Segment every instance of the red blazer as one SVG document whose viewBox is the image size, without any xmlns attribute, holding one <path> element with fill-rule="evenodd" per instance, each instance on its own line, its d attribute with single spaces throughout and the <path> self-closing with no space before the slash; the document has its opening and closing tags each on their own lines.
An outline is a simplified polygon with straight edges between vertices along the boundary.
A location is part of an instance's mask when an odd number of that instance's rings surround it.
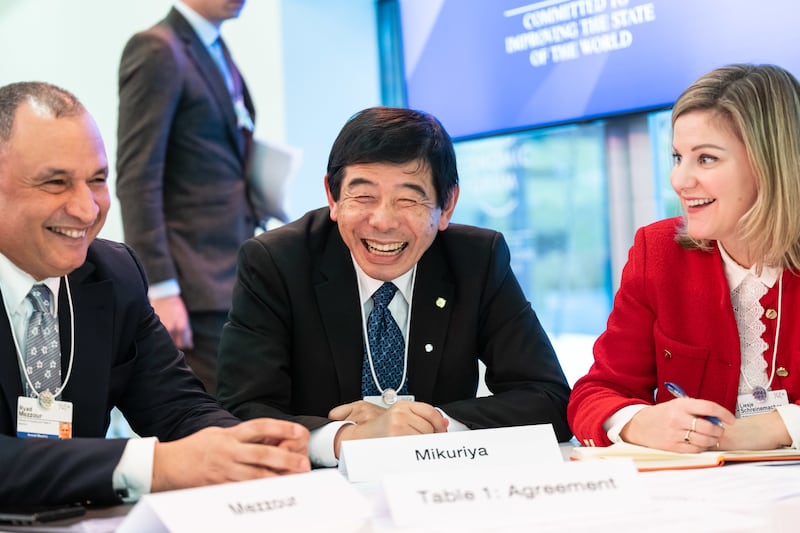
<svg viewBox="0 0 800 533">
<path fill-rule="evenodd" d="M 680 218 L 672 218 L 651 224 L 637 231 L 605 331 L 594 344 L 594 363 L 588 374 L 576 382 L 568 407 L 568 421 L 576 437 L 583 444 L 606 445 L 610 444 L 602 425 L 611 415 L 627 405 L 660 403 L 674 398 L 663 387 L 664 381 L 675 381 L 689 396 L 714 401 L 734 412 L 736 404 L 740 371 L 740 341 L 721 255 L 716 247 L 710 252 L 682 249 L 674 239 Z M 784 378 L 775 374 L 771 389 L 786 389 L 790 402 L 800 403 L 800 277 L 785 270 L 782 280 L 781 324 L 776 366 L 789 372 Z M 777 319 L 768 319 L 766 311 L 778 308 L 778 283 L 760 299 L 765 311 L 762 320 L 767 328 L 762 337 L 768 345 L 765 355 L 769 374 L 772 369 L 772 353 Z"/>
</svg>

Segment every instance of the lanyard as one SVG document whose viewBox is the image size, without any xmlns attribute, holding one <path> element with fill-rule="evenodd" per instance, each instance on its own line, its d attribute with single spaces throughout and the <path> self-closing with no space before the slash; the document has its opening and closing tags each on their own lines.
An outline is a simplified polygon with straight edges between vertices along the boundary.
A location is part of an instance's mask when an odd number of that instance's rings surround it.
<svg viewBox="0 0 800 533">
<path fill-rule="evenodd" d="M 48 390 L 42 391 L 37 391 L 29 376 L 25 362 L 20 347 L 11 318 L 10 313 L 8 315 L 12 337 L 17 353 L 18 359 L 20 364 L 26 381 L 29 388 L 38 399 L 43 408 L 47 409 L 51 407 L 56 397 L 60 395 L 66 387 L 71 375 L 74 357 L 74 339 L 75 335 L 74 322 L 74 309 L 68 277 L 64 276 L 63 279 L 65 283 L 67 297 L 70 316 L 70 351 L 67 375 L 59 388 L 52 393 Z"/>
<path fill-rule="evenodd" d="M 367 329 L 366 318 L 364 312 L 364 306 L 362 302 L 360 306 L 361 313 L 363 338 L 365 339 L 366 351 L 374 384 L 379 391 L 383 392 L 390 388 L 385 389 L 381 387 L 375 371 L 371 349 Z M 408 303 L 408 310 L 406 318 L 406 325 L 404 335 L 404 350 L 403 373 L 400 382 L 394 391 L 399 392 L 405 382 L 407 373 L 408 345 L 408 338 L 410 331 L 410 321 L 412 308 L 413 298 Z M 416 266 L 412 272 L 411 283 L 411 294 L 413 295 L 416 273 Z M 360 302 L 364 301 L 360 282 L 358 285 Z"/>
</svg>

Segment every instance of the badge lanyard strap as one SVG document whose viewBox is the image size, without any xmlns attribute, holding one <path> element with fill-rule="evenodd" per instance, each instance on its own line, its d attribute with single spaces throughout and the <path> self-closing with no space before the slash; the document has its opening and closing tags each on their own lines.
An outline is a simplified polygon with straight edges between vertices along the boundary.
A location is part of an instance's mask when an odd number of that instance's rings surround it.
<svg viewBox="0 0 800 533">
<path fill-rule="evenodd" d="M 59 388 L 53 392 L 53 397 L 56 398 L 62 393 L 70 379 L 74 357 L 74 310 L 68 278 L 64 275 L 63 280 L 65 281 L 68 304 L 70 315 L 70 351 L 67 375 Z M 41 393 L 37 390 L 32 382 L 27 370 L 27 366 L 23 358 L 19 343 L 12 324 L 11 330 L 13 342 L 14 342 L 20 364 L 27 383 L 36 398 L 39 398 Z"/>
<path fill-rule="evenodd" d="M 361 309 L 362 327 L 366 348 L 367 355 L 373 380 L 378 391 L 383 392 L 384 390 L 380 384 L 375 371 L 367 329 L 363 303 L 360 307 Z M 406 325 L 404 339 L 404 351 L 403 372 L 401 380 L 396 390 L 398 394 L 406 380 L 407 369 L 408 347 L 407 337 L 410 332 L 410 320 L 413 301 L 408 301 L 408 310 L 406 318 Z M 412 272 L 411 281 L 411 289 L 412 295 L 415 282 L 416 272 L 416 266 Z M 360 300 L 363 300 L 361 292 L 361 285 L 359 284 L 359 290 Z"/>
<path fill-rule="evenodd" d="M 778 344 L 781 321 L 782 293 L 782 282 L 783 272 L 782 270 L 779 279 L 777 314 L 775 337 L 773 348 L 771 371 L 770 376 L 765 388 L 765 389 L 769 391 L 774 378 L 776 369 L 776 361 Z M 751 384 L 742 368 L 740 371 L 745 382 L 751 391 L 755 389 Z"/>
</svg>

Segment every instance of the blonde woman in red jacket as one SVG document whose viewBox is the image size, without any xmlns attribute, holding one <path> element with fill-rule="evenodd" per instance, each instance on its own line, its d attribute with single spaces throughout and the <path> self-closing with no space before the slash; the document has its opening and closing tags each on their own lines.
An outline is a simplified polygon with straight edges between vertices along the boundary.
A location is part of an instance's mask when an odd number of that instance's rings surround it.
<svg viewBox="0 0 800 533">
<path fill-rule="evenodd" d="M 772 65 L 730 65 L 703 75 L 678 98 L 672 113 L 674 164 L 670 179 L 685 212 L 683 217 L 665 220 L 638 229 L 607 326 L 594 345 L 594 363 L 588 374 L 576 382 L 568 408 L 568 421 L 581 444 L 603 446 L 618 440 L 678 452 L 697 452 L 710 449 L 769 449 L 787 446 L 800 447 L 800 231 L 800 84 L 788 71 Z M 665 383 L 676 383 L 680 389 L 671 393 Z"/>
</svg>

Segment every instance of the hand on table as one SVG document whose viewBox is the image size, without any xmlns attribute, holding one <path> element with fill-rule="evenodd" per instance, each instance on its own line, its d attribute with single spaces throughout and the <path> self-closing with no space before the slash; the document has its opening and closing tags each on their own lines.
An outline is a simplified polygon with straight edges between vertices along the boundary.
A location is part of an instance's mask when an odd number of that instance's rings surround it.
<svg viewBox="0 0 800 533">
<path fill-rule="evenodd" d="M 234 481 L 240 481 L 308 471 L 310 467 L 308 456 L 308 431 L 301 425 L 286 421 L 262 418 L 250 420 L 229 428 L 209 427 L 187 437 L 175 441 L 155 444 L 151 492 L 203 486 Z"/>
<path fill-rule="evenodd" d="M 342 441 L 369 438 L 405 435 L 439 433 L 447 431 L 448 421 L 437 409 L 427 403 L 401 400 L 386 409 L 362 400 L 339 406 L 331 410 L 328 416 L 334 420 L 348 420 L 356 423 L 345 425 L 339 429 L 334 442 L 334 452 L 338 459 Z"/>
<path fill-rule="evenodd" d="M 686 398 L 679 398 L 670 401 L 647 407 L 641 410 L 625 425 L 620 433 L 620 437 L 626 442 L 659 449 L 678 452 L 697 452 L 713 449 L 722 449 L 724 435 L 727 427 L 736 423 L 735 415 L 715 402 L 698 399 Z M 707 415 L 718 418 L 723 425 L 719 426 L 706 419 Z"/>
<path fill-rule="evenodd" d="M 792 440 L 780 414 L 776 411 L 738 419 L 732 424 L 727 426 L 720 442 L 720 449 L 759 450 L 774 449 L 791 445 Z"/>
</svg>

